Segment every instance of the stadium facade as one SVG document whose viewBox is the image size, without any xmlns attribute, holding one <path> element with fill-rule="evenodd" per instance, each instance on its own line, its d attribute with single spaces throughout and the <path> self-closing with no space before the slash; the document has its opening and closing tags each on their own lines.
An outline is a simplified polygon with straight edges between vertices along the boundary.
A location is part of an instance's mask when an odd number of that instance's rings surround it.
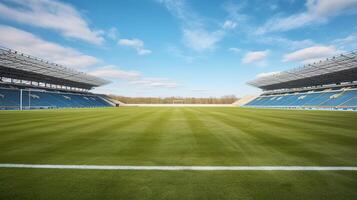
<svg viewBox="0 0 357 200">
<path fill-rule="evenodd" d="M 352 51 L 347 53 L 338 55 L 333 57 L 290 70 L 267 76 L 261 77 L 247 83 L 248 84 L 262 89 L 263 93 L 258 97 L 243 106 L 250 107 L 287 108 L 318 109 L 357 110 L 357 51 Z"/>
<path fill-rule="evenodd" d="M 115 105 L 104 95 L 92 94 L 89 90 L 110 83 L 103 79 L 81 72 L 32 56 L 7 48 L 1 47 L 0 50 L 0 109 L 10 109 L 14 110 L 52 108 L 67 108 L 90 107 L 106 107 Z"/>
</svg>

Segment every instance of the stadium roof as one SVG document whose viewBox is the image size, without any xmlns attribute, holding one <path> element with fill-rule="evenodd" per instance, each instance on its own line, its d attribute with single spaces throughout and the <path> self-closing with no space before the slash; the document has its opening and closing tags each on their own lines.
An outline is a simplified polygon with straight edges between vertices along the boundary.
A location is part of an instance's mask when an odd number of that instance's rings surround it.
<svg viewBox="0 0 357 200">
<path fill-rule="evenodd" d="M 110 83 L 103 79 L 81 72 L 72 69 L 32 56 L 21 53 L 17 51 L 2 47 L 0 47 L 0 75 L 9 78 L 19 79 L 23 80 L 41 82 L 47 83 L 87 89 L 91 89 L 95 87 L 101 86 Z"/>
<path fill-rule="evenodd" d="M 248 82 L 248 84 L 265 90 L 269 90 L 286 89 L 307 87 L 340 83 L 347 82 L 357 81 L 357 51 L 352 51 L 347 53 L 338 55 L 331 58 L 307 65 L 290 70 L 259 78 L 252 81 Z"/>
</svg>

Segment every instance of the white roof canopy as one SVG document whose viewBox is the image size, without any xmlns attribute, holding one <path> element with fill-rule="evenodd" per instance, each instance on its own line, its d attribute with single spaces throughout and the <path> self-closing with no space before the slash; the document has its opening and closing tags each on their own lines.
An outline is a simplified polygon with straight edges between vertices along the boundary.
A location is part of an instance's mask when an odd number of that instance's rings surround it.
<svg viewBox="0 0 357 200">
<path fill-rule="evenodd" d="M 320 62 L 310 64 L 290 70 L 258 78 L 252 81 L 248 82 L 250 85 L 264 89 L 265 88 L 269 88 L 269 86 L 282 84 L 287 83 L 296 83 L 300 80 L 305 80 L 309 79 L 311 84 L 314 83 L 313 78 L 315 77 L 319 77 L 319 82 L 323 81 L 322 80 L 321 76 L 330 74 L 337 73 L 352 69 L 357 68 L 357 51 L 352 51 L 345 54 L 341 54 L 325 60 L 319 61 Z M 311 86 L 307 81 L 305 86 Z M 326 80 L 326 84 L 327 83 L 332 80 Z M 348 74 L 344 74 L 344 76 L 348 76 Z M 300 86 L 302 83 L 299 83 Z"/>
<path fill-rule="evenodd" d="M 62 79 L 64 83 L 67 81 L 72 82 L 70 83 L 76 82 L 80 84 L 87 85 L 91 87 L 96 87 L 104 85 L 110 83 L 103 79 L 81 72 L 62 66 L 57 64 L 22 53 L 6 48 L 0 47 L 0 67 L 3 67 L 23 71 L 23 73 L 33 73 L 55 78 L 58 79 Z"/>
</svg>

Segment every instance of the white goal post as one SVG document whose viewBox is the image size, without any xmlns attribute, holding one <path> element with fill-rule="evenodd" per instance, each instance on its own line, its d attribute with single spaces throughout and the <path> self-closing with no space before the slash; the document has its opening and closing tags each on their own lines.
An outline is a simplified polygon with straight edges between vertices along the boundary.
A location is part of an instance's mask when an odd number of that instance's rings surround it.
<svg viewBox="0 0 357 200">
<path fill-rule="evenodd" d="M 185 103 L 183 99 L 176 99 L 172 101 L 172 104 L 184 104 Z"/>
</svg>

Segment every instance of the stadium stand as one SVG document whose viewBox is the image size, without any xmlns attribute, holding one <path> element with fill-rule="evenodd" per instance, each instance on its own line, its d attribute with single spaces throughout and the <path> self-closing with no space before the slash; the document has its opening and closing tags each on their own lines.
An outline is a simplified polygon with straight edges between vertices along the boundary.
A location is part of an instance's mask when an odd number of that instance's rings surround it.
<svg viewBox="0 0 357 200">
<path fill-rule="evenodd" d="M 248 83 L 263 90 L 263 94 L 243 105 L 247 107 L 289 108 L 316 109 L 356 110 L 357 110 L 357 52 L 353 51 L 348 53 L 332 57 L 322 61 L 291 70 L 259 78 Z"/>
<path fill-rule="evenodd" d="M 63 108 L 105 107 L 116 105 L 111 100 L 104 95 L 90 93 L 89 90 L 103 85 L 109 83 L 108 81 L 80 72 L 31 56 L 6 48 L 0 47 L 0 109 L 3 110 L 13 109 L 11 110 L 34 109 Z"/>
</svg>

